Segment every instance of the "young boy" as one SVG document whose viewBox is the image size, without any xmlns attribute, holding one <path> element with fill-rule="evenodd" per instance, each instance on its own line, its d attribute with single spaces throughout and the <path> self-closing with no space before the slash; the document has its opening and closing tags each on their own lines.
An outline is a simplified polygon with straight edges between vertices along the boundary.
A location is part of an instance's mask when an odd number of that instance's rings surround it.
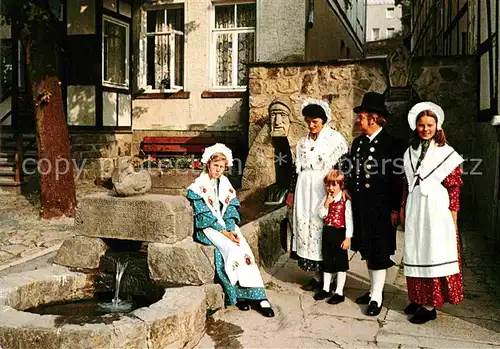
<svg viewBox="0 0 500 349">
<path fill-rule="evenodd" d="M 344 301 L 343 289 L 346 281 L 346 273 L 349 268 L 348 255 L 353 229 L 351 202 L 349 198 L 343 193 L 344 183 L 344 175 L 339 170 L 331 170 L 324 179 L 325 187 L 327 194 L 320 205 L 319 210 L 319 215 L 324 221 L 322 244 L 323 266 L 323 289 L 314 295 L 314 300 L 321 300 L 331 296 L 327 302 L 330 304 L 337 304 Z M 330 288 L 332 273 L 337 273 L 336 291 L 331 295 Z"/>
</svg>

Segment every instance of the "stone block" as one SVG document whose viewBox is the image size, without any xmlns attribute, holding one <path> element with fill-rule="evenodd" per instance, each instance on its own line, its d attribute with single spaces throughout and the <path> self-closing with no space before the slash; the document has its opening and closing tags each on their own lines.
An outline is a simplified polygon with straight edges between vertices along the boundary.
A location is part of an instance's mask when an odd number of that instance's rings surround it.
<svg viewBox="0 0 500 349">
<path fill-rule="evenodd" d="M 104 192 L 82 197 L 78 204 L 75 222 L 75 228 L 78 233 L 86 236 L 151 242 L 174 243 L 182 240 L 192 235 L 193 227 L 193 219 L 192 210 L 187 199 L 183 197 L 154 194 L 126 197 L 116 197 Z"/>
<path fill-rule="evenodd" d="M 225 304 L 224 301 L 224 293 L 221 285 L 219 284 L 206 284 L 204 286 L 206 297 L 206 301 L 207 309 L 212 310 L 217 310 L 223 308 Z"/>
<path fill-rule="evenodd" d="M 59 339 L 60 337 L 60 349 L 87 348 L 115 348 L 138 349 L 147 347 L 147 334 L 148 336 L 147 326 L 136 319 L 126 319 L 124 318 L 109 325 L 102 323 L 78 325 L 80 324 L 65 324 L 60 330 Z"/>
<path fill-rule="evenodd" d="M 315 91 L 314 84 L 316 74 L 305 74 L 303 77 L 301 91 L 301 93 L 306 94 L 310 94 L 314 92 Z"/>
<path fill-rule="evenodd" d="M 249 84 L 249 89 L 251 93 L 255 95 L 263 93 L 262 92 L 262 86 L 260 82 L 256 80 L 251 80 Z"/>
<path fill-rule="evenodd" d="M 287 207 L 282 207 L 245 225 L 240 228 L 241 232 L 247 241 L 254 255 L 257 264 L 263 265 L 267 267 L 272 267 L 276 262 L 284 251 L 282 250 L 280 242 L 280 224 L 287 212 Z"/>
<path fill-rule="evenodd" d="M 184 241 L 174 244 L 153 243 L 148 245 L 148 263 L 151 278 L 162 285 L 200 285 L 208 283 L 213 283 L 215 274 L 214 263 L 214 247 L 210 246 L 205 246 L 194 242 L 191 237 L 184 240 Z"/>
<path fill-rule="evenodd" d="M 135 311 L 131 314 L 140 319 L 148 326 L 149 332 L 148 348 L 152 349 L 175 348 L 192 348 L 198 343 L 205 333 L 206 308 L 205 293 L 202 287 L 167 288 L 163 299 L 147 308 L 142 308 Z"/>
<path fill-rule="evenodd" d="M 64 241 L 61 247 L 54 258 L 54 263 L 65 266 L 70 267 L 86 269 L 97 269 L 99 266 L 100 260 L 109 247 L 104 243 L 102 239 L 84 236 L 74 236 Z"/>
<path fill-rule="evenodd" d="M 50 349 L 59 349 L 59 338 L 55 329 L 33 328 L 8 328 L 2 326 L 0 329 L 0 348 L 5 349 L 39 348 Z"/>
<path fill-rule="evenodd" d="M 294 76 L 299 72 L 299 68 L 297 67 L 289 66 L 291 67 L 285 67 L 283 72 L 285 76 Z"/>
</svg>

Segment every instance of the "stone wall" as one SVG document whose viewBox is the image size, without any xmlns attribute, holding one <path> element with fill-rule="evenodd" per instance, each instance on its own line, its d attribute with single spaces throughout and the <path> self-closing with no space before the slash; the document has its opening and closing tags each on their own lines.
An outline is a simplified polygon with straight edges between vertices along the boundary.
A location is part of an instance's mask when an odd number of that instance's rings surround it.
<svg viewBox="0 0 500 349">
<path fill-rule="evenodd" d="M 473 129 L 475 137 L 473 144 L 472 158 L 480 159 L 481 163 L 480 167 L 476 170 L 479 174 L 470 177 L 474 188 L 475 196 L 472 205 L 478 208 L 472 218 L 477 222 L 476 226 L 479 230 L 480 234 L 490 240 L 495 244 L 496 248 L 500 250 L 500 127 L 494 127 L 487 123 L 475 124 Z"/>
<path fill-rule="evenodd" d="M 301 103 L 308 98 L 317 98 L 329 101 L 332 112 L 332 119 L 331 126 L 340 131 L 348 140 L 352 140 L 353 134 L 354 115 L 352 111 L 353 105 L 359 104 L 364 93 L 369 91 L 384 92 L 387 86 L 383 72 L 384 60 L 366 60 L 361 64 L 356 60 L 332 62 L 332 64 L 298 64 L 294 65 L 266 64 L 250 68 L 249 96 L 249 147 L 264 125 L 269 122 L 267 109 L 271 101 L 276 97 L 287 98 L 291 101 L 293 112 L 298 121 L 301 122 Z"/>
<path fill-rule="evenodd" d="M 129 159 L 132 154 L 132 132 L 126 131 L 127 132 L 105 133 L 70 133 L 73 158 L 78 168 L 84 168 L 78 179 L 90 180 L 99 179 L 104 180 L 110 178 L 115 165 L 120 158 Z"/>
</svg>

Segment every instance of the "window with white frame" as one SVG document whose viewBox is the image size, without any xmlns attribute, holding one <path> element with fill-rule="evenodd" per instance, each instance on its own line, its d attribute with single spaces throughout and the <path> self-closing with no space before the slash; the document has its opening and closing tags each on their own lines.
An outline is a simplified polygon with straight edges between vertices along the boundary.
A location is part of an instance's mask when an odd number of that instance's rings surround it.
<svg viewBox="0 0 500 349">
<path fill-rule="evenodd" d="M 147 42 L 146 46 L 147 76 L 146 80 L 147 86 L 146 90 L 182 90 L 184 77 L 184 8 L 182 7 L 151 10 L 147 10 Z"/>
<path fill-rule="evenodd" d="M 380 29 L 378 28 L 372 28 L 372 41 L 380 40 Z"/>
<path fill-rule="evenodd" d="M 387 39 L 393 37 L 395 32 L 395 29 L 393 28 L 387 28 L 386 31 L 386 37 Z"/>
<path fill-rule="evenodd" d="M 394 7 L 390 7 L 386 9 L 386 18 L 394 18 Z"/>
<path fill-rule="evenodd" d="M 128 88 L 129 84 L 129 25 L 126 23 L 104 15 L 103 20 L 103 35 L 102 39 L 103 53 L 103 85 L 107 86 L 123 88 Z"/>
<path fill-rule="evenodd" d="M 255 38 L 256 16 L 256 7 L 255 3 L 238 3 L 229 5 L 215 5 L 214 12 L 215 17 L 213 33 L 214 58 L 213 79 L 213 84 L 215 88 L 242 88 L 246 87 L 248 81 L 247 70 L 247 65 L 255 61 Z"/>
</svg>

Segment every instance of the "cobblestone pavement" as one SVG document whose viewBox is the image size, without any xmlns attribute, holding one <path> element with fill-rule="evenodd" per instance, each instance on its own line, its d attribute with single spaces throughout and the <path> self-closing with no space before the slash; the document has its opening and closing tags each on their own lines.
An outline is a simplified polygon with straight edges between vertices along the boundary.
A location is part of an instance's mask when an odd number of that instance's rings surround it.
<svg viewBox="0 0 500 349">
<path fill-rule="evenodd" d="M 28 194 L 21 195 L 8 191 L 0 189 L 0 270 L 23 261 L 36 257 L 52 250 L 56 250 L 65 239 L 72 235 L 73 218 L 64 218 L 52 221 L 39 220 L 39 206 L 37 200 L 38 194 L 34 191 Z M 80 182 L 77 188 L 77 198 L 92 192 L 105 191 L 106 189 L 87 182 Z"/>
<path fill-rule="evenodd" d="M 405 278 L 400 268 L 393 283 L 388 279 L 384 289 L 384 302 L 382 311 L 378 317 L 369 317 L 364 315 L 366 307 L 355 304 L 354 300 L 369 288 L 367 277 L 360 275 L 360 269 L 351 262 L 345 290 L 346 302 L 333 306 L 321 301 L 314 301 L 312 292 L 304 292 L 299 287 L 309 276 L 298 269 L 295 262 L 285 258 L 269 275 L 264 274 L 268 296 L 277 314 L 275 319 L 266 319 L 255 312 L 242 312 L 232 307 L 216 313 L 207 328 L 207 333 L 197 348 L 219 348 L 223 347 L 246 348 L 389 348 L 393 349 L 464 348 L 500 348 L 500 315 L 498 257 L 491 249 L 489 244 L 472 231 L 468 230 L 462 234 L 463 252 L 463 272 L 465 288 L 465 299 L 457 306 L 447 304 L 438 311 L 438 318 L 423 325 L 412 325 L 403 311 L 407 301 Z"/>
</svg>

